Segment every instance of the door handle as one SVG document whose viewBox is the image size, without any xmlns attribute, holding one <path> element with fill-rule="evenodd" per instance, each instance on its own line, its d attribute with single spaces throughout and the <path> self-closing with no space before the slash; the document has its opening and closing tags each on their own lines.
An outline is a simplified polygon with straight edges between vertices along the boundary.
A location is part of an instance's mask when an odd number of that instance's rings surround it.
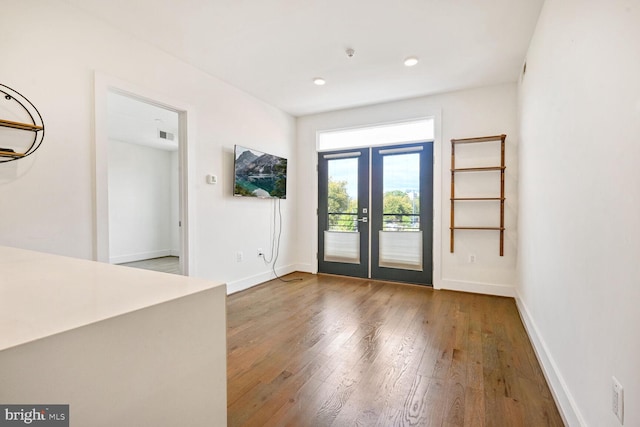
<svg viewBox="0 0 640 427">
<path fill-rule="evenodd" d="M 368 217 L 363 217 L 361 218 L 357 218 L 357 221 L 365 223 L 369 222 L 368 221 Z"/>
</svg>

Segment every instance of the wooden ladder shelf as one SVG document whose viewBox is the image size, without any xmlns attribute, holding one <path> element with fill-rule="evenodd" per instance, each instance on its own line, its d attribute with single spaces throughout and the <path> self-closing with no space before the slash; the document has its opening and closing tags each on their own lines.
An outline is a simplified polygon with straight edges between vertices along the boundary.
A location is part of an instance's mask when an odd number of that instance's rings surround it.
<svg viewBox="0 0 640 427">
<path fill-rule="evenodd" d="M 505 185 L 505 144 L 506 134 L 473 138 L 457 139 L 451 139 L 451 183 L 450 234 L 450 252 L 454 253 L 454 239 L 456 230 L 488 230 L 499 231 L 500 234 L 499 239 L 500 244 L 499 252 L 500 256 L 504 256 L 504 232 L 505 228 L 504 223 Z M 500 201 L 500 224 L 498 227 L 476 226 L 455 226 L 455 207 L 456 203 L 461 201 Z M 490 172 L 497 171 L 500 173 L 500 193 L 499 197 L 456 197 L 455 192 L 455 177 L 456 173 L 476 172 Z M 500 141 L 501 145 L 501 160 L 500 165 L 487 167 L 474 167 L 456 168 L 455 159 L 455 149 L 457 145 L 462 144 L 491 142 Z"/>
</svg>

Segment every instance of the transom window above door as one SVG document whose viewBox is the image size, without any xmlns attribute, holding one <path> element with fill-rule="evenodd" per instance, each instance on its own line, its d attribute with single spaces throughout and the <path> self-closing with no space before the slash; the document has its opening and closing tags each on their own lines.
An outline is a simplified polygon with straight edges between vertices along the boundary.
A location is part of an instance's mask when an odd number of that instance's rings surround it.
<svg viewBox="0 0 640 427">
<path fill-rule="evenodd" d="M 349 148 L 370 147 L 374 146 L 425 141 L 429 141 L 434 139 L 434 117 L 430 117 L 417 120 L 390 123 L 338 130 L 324 131 L 318 133 L 317 142 L 317 151 L 324 151 L 339 150 Z"/>
</svg>

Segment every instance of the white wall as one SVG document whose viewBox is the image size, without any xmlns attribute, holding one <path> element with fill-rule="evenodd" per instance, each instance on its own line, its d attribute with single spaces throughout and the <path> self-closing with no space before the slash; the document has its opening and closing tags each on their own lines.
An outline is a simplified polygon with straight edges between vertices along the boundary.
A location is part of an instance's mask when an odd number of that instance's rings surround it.
<svg viewBox="0 0 640 427">
<path fill-rule="evenodd" d="M 44 118 L 46 129 L 45 141 L 32 162 L 16 162 L 21 170 L 0 184 L 0 198 L 4 201 L 0 214 L 0 244 L 84 258 L 95 258 L 94 187 L 94 74 L 96 70 L 106 75 L 190 106 L 188 118 L 191 123 L 189 141 L 192 152 L 193 181 L 189 193 L 196 232 L 192 237 L 193 274 L 223 282 L 254 281 L 269 276 L 269 270 L 255 254 L 256 247 L 269 248 L 269 228 L 272 206 L 270 201 L 238 199 L 231 197 L 233 160 L 232 147 L 237 143 L 290 158 L 291 167 L 295 168 L 294 150 L 295 122 L 292 117 L 154 48 L 91 17 L 61 0 L 24 0 L 4 9 L 0 37 L 3 41 L 2 82 L 20 91 L 38 107 Z M 282 203 L 284 220 L 283 244 L 278 265 L 288 269 L 293 260 L 290 240 L 295 227 L 295 217 L 289 217 L 291 208 L 296 203 L 294 182 L 289 184 L 289 199 Z M 205 184 L 206 173 L 217 173 L 220 183 L 214 186 Z M 235 261 L 235 250 L 245 251 L 245 261 L 239 264 Z"/>
<path fill-rule="evenodd" d="M 109 235 L 110 263 L 128 262 L 171 255 L 174 231 L 178 226 L 174 213 L 178 207 L 177 186 L 170 181 L 175 177 L 172 159 L 176 156 L 174 152 L 113 140 L 109 140 L 109 172 L 108 176 L 109 186 Z"/>
<path fill-rule="evenodd" d="M 444 94 L 315 115 L 298 118 L 298 176 L 300 201 L 298 214 L 299 258 L 300 267 L 308 271 L 316 271 L 317 231 L 316 209 L 317 205 L 316 136 L 317 131 L 363 126 L 379 123 L 405 120 L 436 115 L 436 138 L 434 150 L 436 160 L 434 181 L 436 201 L 434 205 L 437 210 L 434 216 L 436 223 L 434 259 L 434 286 L 445 288 L 512 296 L 515 283 L 517 228 L 517 153 L 518 149 L 516 84 L 505 84 L 496 86 Z M 498 232 L 473 231 L 457 233 L 455 238 L 456 250 L 452 255 L 449 251 L 450 175 L 450 139 L 455 138 L 507 134 L 506 161 L 505 256 L 500 258 Z M 468 189 L 482 191 L 480 187 L 486 186 L 486 176 L 477 175 L 468 184 Z M 476 254 L 476 264 L 468 263 L 468 254 Z M 499 210 L 494 210 L 492 219 L 499 223 Z M 494 178 L 494 191 L 499 195 L 499 181 Z M 476 212 L 482 212 L 482 208 L 477 208 Z"/>
<path fill-rule="evenodd" d="M 527 70 L 520 87 L 521 132 L 520 141 L 520 257 L 518 302 L 545 369 L 570 426 L 620 426 L 611 409 L 611 377 L 616 376 L 625 388 L 625 426 L 640 426 L 640 335 L 638 328 L 640 321 L 640 193 L 638 165 L 640 157 L 640 56 L 637 51 L 640 38 L 640 5 L 637 1 L 617 0 L 582 1 L 574 0 L 546 0 L 528 53 Z"/>
</svg>

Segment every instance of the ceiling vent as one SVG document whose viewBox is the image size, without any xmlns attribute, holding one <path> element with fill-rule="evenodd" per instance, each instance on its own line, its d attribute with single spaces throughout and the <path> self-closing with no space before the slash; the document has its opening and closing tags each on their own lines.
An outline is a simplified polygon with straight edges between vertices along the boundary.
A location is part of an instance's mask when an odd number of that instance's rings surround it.
<svg viewBox="0 0 640 427">
<path fill-rule="evenodd" d="M 173 141 L 174 139 L 174 134 L 172 133 L 160 130 L 159 131 L 159 138 L 162 139 L 170 141 Z"/>
</svg>

